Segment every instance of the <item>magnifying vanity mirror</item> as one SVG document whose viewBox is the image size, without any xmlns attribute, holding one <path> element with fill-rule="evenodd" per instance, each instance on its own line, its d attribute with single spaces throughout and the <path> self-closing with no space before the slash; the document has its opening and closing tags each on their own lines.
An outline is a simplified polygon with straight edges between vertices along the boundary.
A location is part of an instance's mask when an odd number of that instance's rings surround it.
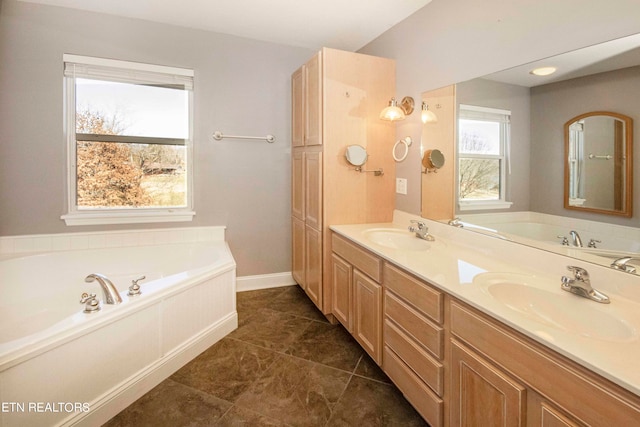
<svg viewBox="0 0 640 427">
<path fill-rule="evenodd" d="M 564 207 L 568 209 L 630 217 L 632 213 L 631 201 L 633 184 L 632 180 L 633 124 L 632 118 L 621 114 L 610 112 L 589 112 L 571 119 L 564 125 L 565 151 L 565 184 Z"/>
<path fill-rule="evenodd" d="M 359 145 L 349 145 L 346 149 L 345 156 L 347 160 L 350 164 L 354 166 L 359 167 L 363 166 L 366 162 L 368 158 L 367 152 L 365 148 Z"/>
<path fill-rule="evenodd" d="M 444 154 L 440 150 L 436 149 L 432 149 L 430 150 L 426 150 L 423 156 L 422 160 L 422 164 L 425 169 L 424 173 L 435 172 L 439 169 L 444 166 L 445 160 Z"/>
<path fill-rule="evenodd" d="M 438 174 L 422 175 L 422 217 L 444 221 L 442 214 L 432 212 L 436 204 L 454 206 L 448 219 L 460 216 L 465 230 L 482 233 L 605 266 L 620 256 L 640 257 L 640 228 L 632 213 L 638 210 L 640 185 L 634 185 L 633 163 L 640 154 L 640 150 L 634 150 L 634 121 L 640 120 L 640 98 L 636 95 L 640 82 L 640 33 L 451 85 L 454 98 L 445 98 L 435 91 L 424 92 L 430 105 L 442 104 L 445 108 L 451 99 L 454 117 L 450 126 L 453 136 L 448 145 L 432 143 L 445 139 L 435 134 L 437 126 L 422 126 L 422 146 L 441 150 L 448 160 Z M 459 198 L 460 162 L 474 156 L 493 161 L 495 177 L 487 187 L 485 203 L 462 203 Z M 504 129 L 496 141 L 494 154 L 480 148 L 479 153 L 458 152 L 461 104 L 465 110 L 464 120 L 496 121 L 494 127 Z M 446 174 L 453 183 L 450 194 L 434 194 L 434 180 Z M 549 76 L 535 76 L 530 71 L 542 66 L 553 66 L 558 70 Z M 486 112 L 502 112 L 500 120 Z M 578 233 L 581 239 L 569 238 Z"/>
</svg>

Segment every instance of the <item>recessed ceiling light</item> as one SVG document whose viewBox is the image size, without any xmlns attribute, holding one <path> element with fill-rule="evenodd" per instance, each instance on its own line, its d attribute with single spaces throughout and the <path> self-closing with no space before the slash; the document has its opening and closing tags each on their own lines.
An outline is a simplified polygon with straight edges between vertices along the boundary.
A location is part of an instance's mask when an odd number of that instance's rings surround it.
<svg viewBox="0 0 640 427">
<path fill-rule="evenodd" d="M 546 76 L 552 74 L 556 71 L 556 67 L 540 67 L 542 68 L 537 68 L 529 72 L 532 74 L 538 76 Z"/>
</svg>

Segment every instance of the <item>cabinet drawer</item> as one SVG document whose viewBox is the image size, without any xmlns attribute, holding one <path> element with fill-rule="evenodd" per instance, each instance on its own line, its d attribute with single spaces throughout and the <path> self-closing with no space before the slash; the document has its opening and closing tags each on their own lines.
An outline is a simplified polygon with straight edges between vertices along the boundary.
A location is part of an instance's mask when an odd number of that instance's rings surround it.
<svg viewBox="0 0 640 427">
<path fill-rule="evenodd" d="M 399 358 L 409 367 L 433 390 L 441 397 L 443 393 L 443 388 L 444 370 L 443 365 L 432 357 L 396 326 L 387 319 L 384 326 L 385 345 L 394 351 Z"/>
<path fill-rule="evenodd" d="M 355 267 L 366 274 L 377 282 L 381 283 L 381 277 L 382 263 L 381 259 L 351 243 L 334 233 L 332 236 L 332 249 L 333 251 Z"/>
<path fill-rule="evenodd" d="M 443 400 L 433 393 L 402 361 L 389 347 L 385 347 L 384 354 L 384 370 L 402 392 L 407 399 L 428 423 L 433 427 L 438 427 L 443 425 Z"/>
<path fill-rule="evenodd" d="M 431 322 L 420 314 L 414 309 L 398 298 L 391 292 L 385 290 L 385 313 L 386 317 L 398 325 L 405 334 L 412 338 L 429 351 L 439 359 L 443 359 L 443 348 L 444 332 L 442 328 Z"/>
<path fill-rule="evenodd" d="M 385 263 L 383 271 L 384 283 L 386 288 L 394 291 L 394 293 L 407 301 L 417 309 L 437 322 L 442 324 L 443 318 L 443 294 L 397 268 L 389 264 Z"/>
</svg>

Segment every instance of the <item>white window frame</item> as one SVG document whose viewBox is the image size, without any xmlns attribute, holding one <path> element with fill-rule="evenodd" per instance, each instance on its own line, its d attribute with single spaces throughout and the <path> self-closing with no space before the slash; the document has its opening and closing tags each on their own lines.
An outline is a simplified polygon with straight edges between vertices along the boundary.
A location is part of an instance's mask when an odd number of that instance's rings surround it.
<svg viewBox="0 0 640 427">
<path fill-rule="evenodd" d="M 67 226 L 84 225 L 147 223 L 191 221 L 195 215 L 193 197 L 193 89 L 194 71 L 188 69 L 109 59 L 63 54 L 63 60 L 65 64 L 64 83 L 65 98 L 64 103 L 65 120 L 64 133 L 67 150 L 66 198 L 67 202 L 67 213 L 61 216 Z M 75 77 L 134 83 L 150 82 L 182 85 L 188 93 L 189 123 L 189 137 L 183 141 L 186 149 L 187 207 L 167 208 L 146 207 L 136 208 L 101 208 L 87 210 L 78 208 L 77 203 L 76 142 Z M 121 137 L 113 136 L 120 142 L 132 142 L 145 143 L 145 138 L 128 138 L 131 141 L 120 141 Z M 151 141 L 155 138 L 146 138 Z"/>
<path fill-rule="evenodd" d="M 467 119 L 498 122 L 500 125 L 500 153 L 496 155 L 488 154 L 480 154 L 460 153 L 459 131 L 456 136 L 457 146 L 458 164 L 461 158 L 500 160 L 500 192 L 498 200 L 462 200 L 459 196 L 460 185 L 459 178 L 459 174 L 456 174 L 456 197 L 460 211 L 499 209 L 508 209 L 514 203 L 507 201 L 507 176 L 510 172 L 509 153 L 510 155 L 510 123 L 511 111 L 486 107 L 459 104 L 458 119 Z"/>
</svg>

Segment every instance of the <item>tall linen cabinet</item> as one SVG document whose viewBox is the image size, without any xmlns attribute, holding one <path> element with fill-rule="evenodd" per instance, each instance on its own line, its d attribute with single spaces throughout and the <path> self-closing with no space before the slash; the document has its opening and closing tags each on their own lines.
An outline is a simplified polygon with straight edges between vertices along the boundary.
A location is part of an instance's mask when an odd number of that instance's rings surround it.
<svg viewBox="0 0 640 427">
<path fill-rule="evenodd" d="M 292 274 L 294 279 L 305 291 L 309 297 L 325 315 L 331 315 L 331 242 L 329 226 L 335 224 L 391 222 L 395 201 L 395 164 L 392 154 L 395 136 L 395 126 L 379 119 L 379 113 L 395 94 L 395 60 L 324 48 L 292 74 L 292 207 L 291 211 L 292 231 Z M 378 176 L 372 172 L 359 172 L 345 160 L 345 150 L 350 145 L 360 145 L 366 148 L 369 157 L 362 169 L 370 171 L 382 169 L 384 173 Z"/>
</svg>

